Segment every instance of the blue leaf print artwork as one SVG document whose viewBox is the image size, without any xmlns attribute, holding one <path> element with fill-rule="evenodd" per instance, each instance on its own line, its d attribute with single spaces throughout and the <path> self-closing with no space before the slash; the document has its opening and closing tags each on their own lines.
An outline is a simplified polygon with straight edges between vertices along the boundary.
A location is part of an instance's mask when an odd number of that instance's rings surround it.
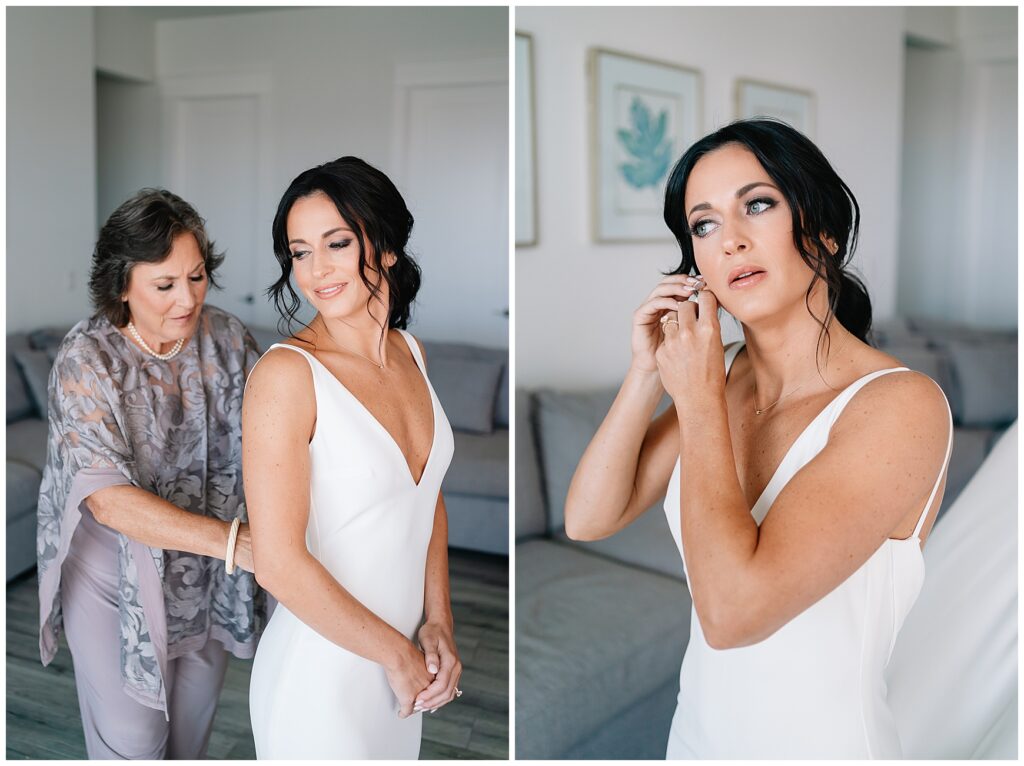
<svg viewBox="0 0 1024 766">
<path fill-rule="evenodd" d="M 668 115 L 667 110 L 662 110 L 653 121 L 651 111 L 639 97 L 634 97 L 630 107 L 631 129 L 618 128 L 617 135 L 619 140 L 634 161 L 619 165 L 623 176 L 630 185 L 638 189 L 642 189 L 647 186 L 654 187 L 667 175 L 672 154 L 672 141 L 665 139 Z"/>
</svg>

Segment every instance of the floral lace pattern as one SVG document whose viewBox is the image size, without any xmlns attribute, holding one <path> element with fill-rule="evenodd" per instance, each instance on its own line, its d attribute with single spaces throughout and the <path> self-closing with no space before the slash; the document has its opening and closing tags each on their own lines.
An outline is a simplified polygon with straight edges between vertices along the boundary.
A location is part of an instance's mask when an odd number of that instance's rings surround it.
<svg viewBox="0 0 1024 766">
<path fill-rule="evenodd" d="M 86 496 L 105 486 L 131 483 L 189 512 L 229 521 L 237 517 L 247 521 L 241 470 L 241 408 L 246 376 L 259 357 L 255 341 L 238 319 L 215 307 L 204 305 L 197 332 L 179 355 L 166 362 L 145 354 L 104 318 L 87 319 L 74 327 L 61 344 L 49 378 L 47 459 L 39 496 L 37 550 L 40 591 L 40 648 L 44 665 L 54 658 L 61 624 L 60 569 L 80 517 L 79 505 Z M 213 637 L 238 657 L 252 657 L 266 618 L 266 599 L 251 573 L 239 569 L 227 576 L 221 560 L 185 552 L 148 548 L 119 534 L 119 602 L 122 673 L 125 691 L 146 704 L 166 709 L 161 669 L 166 660 L 201 647 Z"/>
</svg>

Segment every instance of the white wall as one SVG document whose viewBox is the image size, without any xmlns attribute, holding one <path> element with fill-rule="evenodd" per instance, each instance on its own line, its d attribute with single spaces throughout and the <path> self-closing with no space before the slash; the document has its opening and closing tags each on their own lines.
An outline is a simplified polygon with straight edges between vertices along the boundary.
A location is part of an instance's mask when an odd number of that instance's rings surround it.
<svg viewBox="0 0 1024 766">
<path fill-rule="evenodd" d="M 155 75 L 155 22 L 145 10 L 137 7 L 95 7 L 96 68 L 110 75 L 142 81 L 151 81 Z"/>
<path fill-rule="evenodd" d="M 45 325 L 72 325 L 90 312 L 86 283 L 94 242 L 96 217 L 93 10 L 89 8 L 46 8 L 12 7 L 6 9 L 7 51 L 7 129 L 6 224 L 7 332 L 30 330 Z"/>
<path fill-rule="evenodd" d="M 389 175 L 404 193 L 401 169 L 396 168 L 393 134 L 396 111 L 396 72 L 403 67 L 442 63 L 499 60 L 504 65 L 508 56 L 507 8 L 328 8 L 275 11 L 204 18 L 157 21 L 157 76 L 162 88 L 194 78 L 241 75 L 264 76 L 270 84 L 270 163 L 267 175 L 268 188 L 257 221 L 260 242 L 267 245 L 252 257 L 261 291 L 278 277 L 271 248 L 270 228 L 276 204 L 290 181 L 301 171 L 343 155 L 357 155 Z M 485 302 L 480 291 L 461 283 L 466 275 L 443 254 L 418 248 L 417 232 L 414 228 L 412 247 L 423 269 L 425 283 L 447 285 L 447 291 L 424 290 L 415 310 L 413 331 L 427 338 L 467 340 L 495 346 L 507 346 L 507 321 L 496 317 L 507 305 L 508 247 L 478 249 L 470 257 L 488 262 L 490 278 L 505 286 L 498 301 L 493 290 Z M 271 306 L 258 297 L 253 322 L 270 326 L 278 319 Z M 438 176 L 434 197 L 444 200 L 454 177 Z M 493 134 L 495 152 L 507 157 L 507 132 Z M 461 216 L 480 218 L 479 211 L 453 210 L 449 226 L 458 226 Z M 502 220 L 507 217 L 507 198 L 479 199 L 480 205 L 501 205 Z M 415 217 L 418 210 L 407 195 Z M 462 336 L 454 339 L 453 326 Z"/>
<path fill-rule="evenodd" d="M 157 84 L 120 79 L 97 73 L 96 81 L 97 139 L 97 232 L 112 212 L 123 202 L 141 188 L 163 186 L 165 181 L 160 161 L 161 137 L 160 100 Z"/>
<path fill-rule="evenodd" d="M 618 383 L 629 364 L 630 315 L 665 272 L 676 265 L 679 253 L 673 244 L 599 245 L 590 241 L 585 59 L 588 46 L 600 46 L 696 68 L 703 73 L 703 132 L 708 132 L 734 119 L 734 79 L 742 76 L 812 90 L 816 98 L 816 142 L 854 192 L 862 208 L 861 242 L 852 263 L 866 279 L 877 317 L 894 314 L 901 135 L 904 10 L 900 8 L 555 8 L 517 7 L 516 27 L 534 37 L 536 92 L 539 245 L 515 251 L 517 386 L 591 387 Z"/>
<path fill-rule="evenodd" d="M 956 10 L 953 38 L 947 46 L 909 47 L 907 52 L 902 204 L 904 224 L 901 228 L 899 303 L 901 313 L 1000 328 L 1017 327 L 1017 8 L 961 8 Z"/>
</svg>

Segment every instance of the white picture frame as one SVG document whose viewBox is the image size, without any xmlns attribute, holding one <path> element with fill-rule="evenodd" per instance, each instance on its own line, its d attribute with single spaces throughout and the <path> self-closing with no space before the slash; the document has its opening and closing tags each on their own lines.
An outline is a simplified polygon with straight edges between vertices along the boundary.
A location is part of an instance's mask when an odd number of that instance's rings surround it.
<svg viewBox="0 0 1024 766">
<path fill-rule="evenodd" d="M 765 116 L 782 120 L 813 140 L 815 131 L 815 99 L 811 91 L 751 79 L 741 78 L 736 80 L 735 93 L 736 115 L 739 120 Z"/>
<path fill-rule="evenodd" d="M 538 240 L 538 217 L 536 175 L 536 144 L 533 45 L 531 34 L 517 31 L 515 35 L 515 247 L 537 246 Z"/>
<path fill-rule="evenodd" d="M 699 71 L 680 65 L 601 48 L 591 48 L 588 52 L 588 71 L 590 82 L 590 114 L 592 186 L 592 236 L 596 242 L 670 242 L 675 241 L 663 220 L 665 186 L 673 165 L 689 146 L 698 139 L 701 123 L 701 76 Z"/>
</svg>

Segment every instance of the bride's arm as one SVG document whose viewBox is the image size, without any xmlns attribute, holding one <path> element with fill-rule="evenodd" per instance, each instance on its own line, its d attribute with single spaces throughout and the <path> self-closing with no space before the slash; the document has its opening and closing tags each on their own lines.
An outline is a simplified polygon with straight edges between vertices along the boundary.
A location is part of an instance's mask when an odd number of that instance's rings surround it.
<svg viewBox="0 0 1024 766">
<path fill-rule="evenodd" d="M 664 384 L 674 399 L 681 458 L 680 525 L 688 572 L 687 582 L 706 641 L 714 649 L 731 649 L 761 642 L 847 580 L 878 550 L 909 515 L 918 516 L 925 507 L 937 478 L 944 469 L 952 424 L 942 391 L 924 375 L 906 372 L 883 376 L 861 388 L 832 427 L 825 447 L 795 473 L 775 499 L 760 528 L 753 518 L 737 472 L 724 393 L 725 377 L 715 295 L 706 292 L 699 298 L 699 312 L 690 304 L 678 313 L 681 329 L 667 334 L 658 358 Z"/>
<path fill-rule="evenodd" d="M 443 495 L 439 492 L 436 504 L 432 531 L 425 569 L 424 602 L 424 620 L 417 637 L 424 654 L 428 672 L 436 674 L 432 683 L 417 696 L 414 709 L 433 711 L 454 699 L 456 687 L 462 673 L 462 665 L 459 658 L 454 638 L 453 616 L 451 609 L 448 557 L 448 521 Z M 426 370 L 426 354 L 424 346 L 418 338 L 414 337 Z"/>
<path fill-rule="evenodd" d="M 585 451 L 574 473 L 565 503 L 565 528 L 567 536 L 579 540 L 601 539 L 621 530 L 634 520 L 664 493 L 678 453 L 675 420 L 670 410 L 651 421 L 663 391 L 657 372 L 651 374 L 631 369 L 601 425 Z"/>
<path fill-rule="evenodd" d="M 342 587 L 305 546 L 309 511 L 310 481 L 309 443 L 315 423 L 316 410 L 311 371 L 306 361 L 293 352 L 281 349 L 269 352 L 253 370 L 247 383 L 243 406 L 243 475 L 250 525 L 256 580 L 303 622 L 335 644 L 383 666 L 401 706 L 400 717 L 411 715 L 413 699 L 431 682 L 422 654 L 404 635 L 374 614 Z"/>
<path fill-rule="evenodd" d="M 676 309 L 680 300 L 686 300 L 696 289 L 696 280 L 684 275 L 670 275 L 662 280 L 633 315 L 631 366 L 611 408 L 577 466 L 565 502 L 565 533 L 573 539 L 592 540 L 603 538 L 623 529 L 665 493 L 678 453 L 678 431 L 670 411 L 651 421 L 664 391 L 655 357 L 662 338 L 661 317 L 669 310 Z"/>
<path fill-rule="evenodd" d="M 428 672 L 437 673 L 432 683 L 416 697 L 416 709 L 432 711 L 454 699 L 456 687 L 462 674 L 462 668 L 454 638 L 453 617 L 451 607 L 448 561 L 448 526 L 446 509 L 442 494 L 438 493 L 433 529 L 428 551 L 425 575 L 424 604 L 424 623 L 418 633 L 418 639 L 425 656 Z"/>
</svg>

